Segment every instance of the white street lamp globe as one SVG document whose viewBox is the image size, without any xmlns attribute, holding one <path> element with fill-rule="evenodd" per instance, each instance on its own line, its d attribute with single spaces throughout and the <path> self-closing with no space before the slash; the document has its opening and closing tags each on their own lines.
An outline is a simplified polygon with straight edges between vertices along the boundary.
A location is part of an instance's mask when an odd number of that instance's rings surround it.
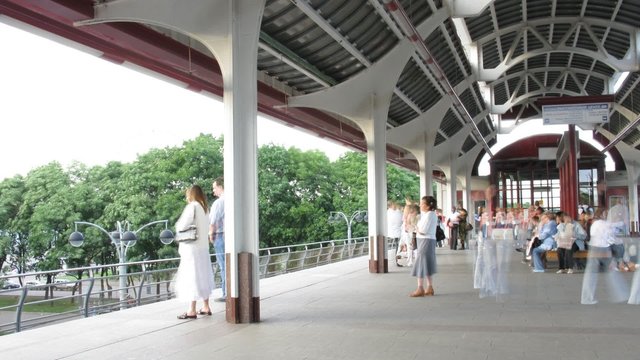
<svg viewBox="0 0 640 360">
<path fill-rule="evenodd" d="M 74 247 L 79 247 L 83 244 L 84 240 L 84 237 L 82 233 L 77 231 L 74 231 L 69 237 L 69 243 Z"/>
<path fill-rule="evenodd" d="M 119 245 L 120 243 L 120 232 L 118 231 L 112 231 L 110 234 L 111 237 L 115 245 Z"/>
<path fill-rule="evenodd" d="M 173 242 L 174 240 L 174 235 L 172 231 L 167 229 L 164 229 L 160 234 L 160 240 L 163 244 L 167 245 Z"/>
<path fill-rule="evenodd" d="M 135 233 L 131 231 L 127 231 L 122 234 L 121 242 L 126 246 L 134 246 L 137 240 L 137 237 Z"/>
</svg>

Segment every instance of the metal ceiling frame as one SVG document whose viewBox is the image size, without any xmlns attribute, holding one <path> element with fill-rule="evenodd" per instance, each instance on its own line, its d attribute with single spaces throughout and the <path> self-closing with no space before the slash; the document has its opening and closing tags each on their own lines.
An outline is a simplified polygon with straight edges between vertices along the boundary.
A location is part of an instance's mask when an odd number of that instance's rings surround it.
<svg viewBox="0 0 640 360">
<path fill-rule="evenodd" d="M 583 69 L 573 69 L 566 67 L 551 67 L 538 70 L 532 70 L 514 73 L 501 78 L 487 85 L 493 93 L 498 86 L 504 86 L 507 92 L 512 94 L 506 102 L 498 105 L 493 97 L 492 100 L 492 113 L 503 114 L 514 106 L 525 103 L 527 98 L 537 95 L 543 95 L 549 93 L 557 93 L 575 96 L 593 95 L 586 92 L 587 81 L 583 82 L 578 79 L 576 74 L 581 74 L 587 76 L 595 77 L 608 83 L 608 78 L 588 71 Z M 542 83 L 534 74 L 538 74 L 542 73 L 546 74 L 549 72 L 559 72 L 560 74 L 553 84 L 548 86 Z M 572 77 L 573 81 L 579 86 L 581 91 L 578 93 L 565 89 L 563 84 L 563 87 L 558 86 L 561 81 L 565 81 L 568 76 Z M 526 81 L 525 78 L 536 83 L 539 89 L 534 90 L 527 90 L 524 95 L 516 96 L 523 85 L 528 89 L 530 85 L 525 85 Z M 513 91 L 508 87 L 508 81 L 514 79 L 520 79 Z"/>
<path fill-rule="evenodd" d="M 623 130 L 616 134 L 614 138 L 610 140 L 610 143 L 603 148 L 601 152 L 604 154 L 612 148 L 619 142 L 628 136 L 631 132 L 637 128 L 640 123 L 640 115 L 635 120 L 630 122 Z"/>
<path fill-rule="evenodd" d="M 293 4 L 313 21 L 367 68 L 373 64 L 353 45 L 315 9 L 311 6 L 308 0 L 296 0 Z M 382 5 L 376 0 L 369 0 L 369 3 L 388 26 L 399 39 L 403 39 L 404 36 L 401 31 L 392 20 Z M 413 53 L 412 57 L 417 64 L 443 96 L 445 92 L 441 85 L 433 76 L 433 72 L 429 70 L 417 53 Z M 416 118 L 424 113 L 420 107 L 407 96 L 399 87 L 394 88 L 394 94 L 407 104 L 417 115 Z M 459 97 L 457 102 L 454 98 L 453 104 L 457 107 L 463 106 L 464 111 L 455 112 L 462 125 L 471 122 L 477 130 L 477 126 L 469 114 L 468 116 L 469 120 L 465 120 L 464 112 L 468 113 Z M 438 24 L 446 38 L 449 46 L 456 59 L 458 66 L 464 70 L 459 54 L 458 54 L 448 33 L 444 27 L 444 23 Z M 486 141 L 479 130 L 473 135 L 477 143 L 486 144 Z M 471 92 L 478 107 L 482 108 L 484 103 L 478 100 L 475 90 Z M 447 139 L 449 138 L 439 128 L 437 132 Z M 430 0 L 429 4 L 434 12 L 438 11 Z M 485 149 L 491 154 L 488 144 Z M 396 127 L 388 122 L 388 127 Z M 480 121 L 485 121 L 483 116 Z M 468 77 L 467 73 L 464 77 Z M 441 11 L 447 11 L 443 9 Z"/>
<path fill-rule="evenodd" d="M 527 104 L 531 104 L 530 99 L 546 94 L 575 96 L 586 95 L 600 95 L 595 93 L 603 86 L 602 93 L 611 93 L 619 73 L 627 71 L 639 71 L 640 30 L 626 22 L 615 21 L 623 5 L 623 1 L 615 1 L 602 18 L 594 17 L 593 9 L 588 8 L 591 3 L 587 0 L 579 1 L 579 16 L 557 16 L 559 1 L 551 0 L 551 16 L 529 18 L 528 9 L 535 9 L 535 5 L 527 4 L 527 0 L 520 0 L 519 6 L 517 1 L 492 2 L 477 18 L 481 21 L 491 20 L 491 25 L 485 26 L 480 22 L 463 22 L 464 30 L 468 32 L 477 53 L 478 62 L 474 64 L 478 80 L 487 81 L 491 93 L 489 106 L 492 113 L 502 114 L 516 110 L 516 124 L 521 120 Z M 508 22 L 501 27 L 500 16 L 505 16 L 509 11 L 518 17 L 518 23 Z M 552 60 L 559 58 L 555 53 L 567 53 L 564 67 L 550 66 Z M 529 60 L 540 56 L 545 56 L 544 67 L 531 67 Z M 626 89 L 620 104 L 636 88 L 632 86 Z M 574 66 L 573 60 L 576 55 L 587 56 Z M 557 25 L 562 25 L 562 33 L 557 33 Z M 616 31 L 616 38 L 610 39 L 612 30 Z M 609 75 L 603 66 L 609 67 L 613 75 Z M 537 42 L 533 46 L 527 41 L 532 38 Z M 625 127 L 627 133 L 624 138 L 634 129 Z M 534 106 L 538 118 L 541 110 Z M 519 65 L 519 71 L 508 71 Z M 471 34 L 467 25 L 475 27 Z M 498 91 L 502 92 L 499 100 L 496 96 Z M 616 51 L 615 46 L 625 46 Z M 555 78 L 549 83 L 551 73 Z M 590 64 L 585 62 L 586 58 L 590 59 Z M 591 82 L 594 77 L 600 81 Z M 626 38 L 622 44 L 613 41 L 622 41 Z M 537 6 L 547 5 L 542 2 Z M 532 114 L 528 111 L 527 119 Z M 544 77 L 539 76 L 544 71 Z"/>
<path fill-rule="evenodd" d="M 404 34 L 397 26 L 393 19 L 378 0 L 369 0 L 369 2 L 383 20 L 396 36 L 399 39 L 404 39 Z M 427 77 L 430 82 L 435 85 L 434 88 L 439 92 L 441 96 L 444 96 L 444 90 L 440 87 L 430 71 L 429 71 L 424 63 L 416 52 L 412 52 L 411 56 L 415 63 Z M 446 9 L 437 10 L 431 1 L 430 2 L 431 7 L 435 14 L 439 11 L 445 14 Z M 417 118 L 426 112 L 419 108 L 415 108 L 411 108 L 418 114 Z M 446 139 L 449 137 L 438 128 L 437 132 Z"/>
<path fill-rule="evenodd" d="M 273 56 L 276 57 L 288 65 L 325 87 L 329 87 L 338 83 L 336 80 L 325 74 L 290 50 L 285 46 L 261 30 L 260 35 L 259 48 L 264 50 Z"/>
<path fill-rule="evenodd" d="M 445 73 L 432 55 L 413 24 L 407 15 L 402 6 L 397 0 L 383 0 L 387 10 L 400 26 L 406 38 L 410 40 L 416 50 L 432 73 L 438 77 L 440 85 L 443 86 L 448 95 L 451 97 L 454 109 L 459 112 L 464 122 L 470 129 L 470 133 L 475 139 L 476 143 L 480 143 L 483 147 L 486 153 L 491 157 L 493 156 L 490 147 L 477 126 L 473 118 L 465 107 L 462 101 L 454 88 L 448 80 Z"/>
<path fill-rule="evenodd" d="M 460 124 L 468 127 L 476 143 L 487 141 L 480 130 L 489 138 L 495 136 L 496 126 L 488 116 L 471 116 L 470 111 L 508 112 L 510 118 L 517 113 L 516 122 L 539 115 L 540 110 L 532 100 L 536 96 L 580 95 L 612 92 L 620 71 L 640 72 L 640 28 L 634 25 L 639 18 L 637 0 L 619 0 L 609 3 L 605 0 L 493 0 L 482 7 L 473 2 L 476 13 L 457 15 L 453 1 L 412 0 L 420 20 L 410 26 L 425 45 L 437 38 L 432 50 L 445 67 L 433 66 L 417 44 L 407 68 L 408 77 L 396 85 L 393 98 L 394 109 L 386 123 L 388 130 L 421 117 L 433 106 L 433 102 L 447 96 L 453 99 L 452 113 Z M 271 22 L 304 23 L 304 32 L 299 33 L 287 27 L 272 26 L 273 34 L 261 31 L 258 57 L 266 64 L 259 72 L 261 91 L 270 86 L 283 98 L 282 103 L 268 106 L 286 106 L 286 97 L 334 86 L 373 64 L 399 41 L 415 39 L 401 28 L 404 20 L 393 17 L 384 3 L 400 4 L 400 0 L 359 0 L 356 5 L 346 0 L 270 0 L 273 7 Z M 92 0 L 78 0 L 68 3 L 55 0 L 9 0 L 1 8 L 10 13 L 24 8 L 27 23 L 39 24 L 45 31 L 52 25 L 61 29 L 53 32 L 89 46 L 97 41 L 96 49 L 103 49 L 105 58 L 142 64 L 140 51 L 109 43 L 113 28 L 94 34 L 66 30 L 57 17 L 79 20 L 91 17 Z M 621 117 L 609 133 L 627 136 L 626 143 L 638 143 L 637 134 L 628 125 L 634 123 L 640 108 L 633 99 L 640 96 L 640 77 L 630 76 L 616 96 L 617 107 L 610 112 Z M 173 74 L 192 90 L 218 91 L 198 72 L 211 55 L 201 51 L 195 55 L 200 63 L 194 67 L 194 73 L 183 71 L 182 47 L 169 44 L 170 57 L 160 65 L 154 63 L 148 68 L 163 75 Z M 186 46 L 186 38 L 170 34 L 166 29 L 147 29 L 119 24 L 112 27 L 136 44 L 151 38 L 151 47 L 160 44 L 163 34 Z M 473 54 L 461 52 L 460 41 L 452 31 L 451 22 L 473 28 L 469 36 L 475 49 Z M 459 135 L 451 129 L 459 126 L 452 115 L 442 114 L 437 128 L 437 143 L 451 138 L 444 133 Z M 368 29 L 374 29 L 381 34 L 372 44 L 380 44 L 382 50 L 373 51 L 366 41 L 373 38 L 364 35 Z M 475 83 L 487 80 L 491 95 L 485 100 Z M 442 81 L 444 70 L 456 84 L 453 95 Z M 38 19 L 50 9 L 63 9 L 49 19 L 51 25 Z M 313 58 L 307 57 L 325 45 L 332 47 L 329 51 Z M 357 22 L 348 22 L 345 11 L 357 14 Z M 277 116 L 286 110 L 270 109 L 267 114 Z M 334 51 L 340 59 L 322 58 Z M 491 61 L 496 68 L 488 69 L 484 61 Z M 317 125 L 303 121 L 311 130 Z M 460 22 L 452 22 L 454 16 L 461 16 Z M 329 137 L 343 140 L 338 133 Z M 307 32 L 313 34 L 307 39 L 302 38 Z M 314 40 L 323 41 L 314 47 Z M 337 123 L 345 120 L 335 117 Z M 135 30 L 141 34 L 138 40 Z"/>
<path fill-rule="evenodd" d="M 373 64 L 346 38 L 334 27 L 315 9 L 310 5 L 308 0 L 297 0 L 292 2 L 295 6 L 318 25 L 323 30 L 329 35 L 355 58 L 366 67 L 370 68 Z M 404 101 L 406 104 L 419 114 L 421 113 L 420 107 L 411 100 L 402 90 L 395 86 L 394 90 L 394 94 Z M 387 120 L 387 128 L 392 128 L 396 126 L 392 118 Z"/>
</svg>

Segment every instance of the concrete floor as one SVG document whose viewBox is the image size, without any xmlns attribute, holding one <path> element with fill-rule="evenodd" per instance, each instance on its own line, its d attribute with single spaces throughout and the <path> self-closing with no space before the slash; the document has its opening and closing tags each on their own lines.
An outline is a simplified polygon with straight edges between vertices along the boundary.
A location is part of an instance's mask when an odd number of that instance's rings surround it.
<svg viewBox="0 0 640 360">
<path fill-rule="evenodd" d="M 369 274 L 367 257 L 261 280 L 261 323 L 230 325 L 224 321 L 224 304 L 214 302 L 214 315 L 184 322 L 175 318 L 187 308 L 174 300 L 32 330 L 0 337 L 1 359 L 275 359 L 516 359 L 640 359 L 640 306 L 606 303 L 605 286 L 599 288 L 600 304 L 591 306 L 579 305 L 582 274 L 531 273 L 527 265 L 520 263 L 521 255 L 513 251 L 509 271 L 510 293 L 498 301 L 495 297 L 480 299 L 472 283 L 474 251 L 455 251 L 437 248 L 438 272 L 435 278 L 436 297 L 412 298 L 407 296 L 415 287 L 415 279 L 409 275 L 409 268 L 391 265 L 389 274 Z M 632 274 L 625 274 L 625 279 L 630 283 Z"/>
</svg>

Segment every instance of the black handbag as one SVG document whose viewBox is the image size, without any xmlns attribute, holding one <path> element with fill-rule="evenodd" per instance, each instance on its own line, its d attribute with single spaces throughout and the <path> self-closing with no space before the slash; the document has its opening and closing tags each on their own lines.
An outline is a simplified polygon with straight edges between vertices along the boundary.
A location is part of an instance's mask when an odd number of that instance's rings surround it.
<svg viewBox="0 0 640 360">
<path fill-rule="evenodd" d="M 444 232 L 440 225 L 437 225 L 436 228 L 436 234 L 435 232 L 436 240 L 439 241 L 443 241 L 446 237 Z"/>
<path fill-rule="evenodd" d="M 533 242 L 531 246 L 531 250 L 532 249 L 536 248 L 542 244 L 542 241 L 537 237 L 536 237 L 532 240 Z"/>
</svg>

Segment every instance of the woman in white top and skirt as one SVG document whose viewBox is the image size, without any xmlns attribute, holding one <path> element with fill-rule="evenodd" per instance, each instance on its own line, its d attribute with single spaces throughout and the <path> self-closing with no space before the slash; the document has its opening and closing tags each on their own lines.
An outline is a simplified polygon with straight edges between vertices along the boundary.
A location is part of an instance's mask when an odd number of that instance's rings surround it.
<svg viewBox="0 0 640 360">
<path fill-rule="evenodd" d="M 186 199 L 188 203 L 176 224 L 176 231 L 182 231 L 188 229 L 191 225 L 195 225 L 197 229 L 197 240 L 190 242 L 180 242 L 178 246 L 180 257 L 180 262 L 175 279 L 174 288 L 178 299 L 189 304 L 189 310 L 183 314 L 178 316 L 178 319 L 196 319 L 198 315 L 212 315 L 209 303 L 209 298 L 215 288 L 214 278 L 212 268 L 208 238 L 209 220 L 207 214 L 207 207 L 206 198 L 201 187 L 193 184 L 186 192 Z M 203 301 L 203 307 L 197 312 L 195 303 L 199 300 Z"/>
<path fill-rule="evenodd" d="M 420 203 L 421 215 L 416 227 L 417 249 L 417 256 L 412 271 L 411 275 L 417 277 L 417 289 L 409 295 L 413 297 L 434 296 L 432 277 L 437 271 L 435 251 L 436 245 L 436 228 L 438 225 L 435 210 L 437 207 L 436 199 L 432 196 L 424 196 Z M 427 283 L 426 290 L 424 284 L 425 278 Z"/>
</svg>

